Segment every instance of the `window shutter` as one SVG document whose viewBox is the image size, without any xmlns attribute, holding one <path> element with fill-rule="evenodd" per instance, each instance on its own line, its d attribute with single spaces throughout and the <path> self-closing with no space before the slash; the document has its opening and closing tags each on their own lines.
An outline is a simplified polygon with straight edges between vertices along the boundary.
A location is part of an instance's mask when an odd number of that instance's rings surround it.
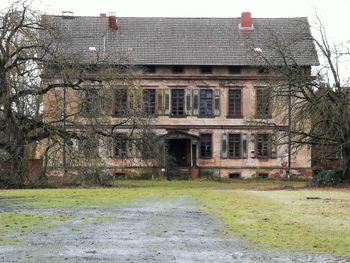
<svg viewBox="0 0 350 263">
<path fill-rule="evenodd" d="M 227 150 L 228 146 L 227 148 L 228 145 L 227 134 L 225 133 L 222 134 L 221 147 L 221 158 L 226 159 L 227 157 Z"/>
<path fill-rule="evenodd" d="M 250 136 L 250 141 L 254 146 L 253 150 L 251 152 L 251 158 L 256 158 L 256 148 L 257 150 L 256 141 L 256 134 L 254 133 L 253 132 Z"/>
<path fill-rule="evenodd" d="M 198 115 L 199 107 L 199 91 L 198 89 L 194 89 L 193 92 L 193 102 L 192 107 L 193 115 Z"/>
<path fill-rule="evenodd" d="M 215 89 L 214 92 L 214 97 L 213 95 L 214 101 L 214 115 L 216 116 L 220 116 L 220 91 L 219 89 Z"/>
<path fill-rule="evenodd" d="M 170 90 L 168 89 L 166 90 L 164 90 L 164 114 L 166 115 L 170 115 Z"/>
<path fill-rule="evenodd" d="M 192 91 L 190 90 L 185 90 L 186 107 L 186 115 L 193 115 L 191 114 L 192 112 Z"/>
<path fill-rule="evenodd" d="M 271 140 L 271 157 L 272 159 L 276 159 L 277 157 L 277 139 L 275 134 L 271 134 L 270 136 Z"/>
<path fill-rule="evenodd" d="M 241 145 L 242 149 L 241 150 L 242 154 L 242 158 L 248 158 L 248 134 L 244 134 L 246 133 L 242 134 L 241 135 L 242 141 Z"/>
<path fill-rule="evenodd" d="M 163 102 L 164 90 L 157 90 L 157 101 L 158 115 L 163 115 L 164 113 L 164 104 Z"/>
</svg>

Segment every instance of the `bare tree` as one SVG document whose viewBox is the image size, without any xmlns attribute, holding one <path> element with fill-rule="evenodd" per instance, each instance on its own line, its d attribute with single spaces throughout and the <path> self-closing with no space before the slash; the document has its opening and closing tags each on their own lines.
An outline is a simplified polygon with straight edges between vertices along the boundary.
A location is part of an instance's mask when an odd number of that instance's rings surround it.
<svg viewBox="0 0 350 263">
<path fill-rule="evenodd" d="M 252 45 L 251 51 L 254 57 L 260 64 L 269 69 L 271 75 L 268 79 L 270 94 L 268 102 L 280 122 L 276 123 L 270 120 L 258 120 L 262 124 L 268 124 L 273 126 L 282 133 L 280 143 L 289 144 L 297 151 L 299 147 L 305 145 L 321 147 L 327 150 L 322 153 L 329 155 L 338 154 L 342 156 L 343 164 L 343 180 L 350 180 L 350 124 L 349 105 L 350 101 L 349 92 L 349 79 L 343 78 L 341 74 L 341 67 L 345 66 L 344 62 L 350 58 L 349 46 L 343 45 L 330 44 L 325 28 L 319 18 L 316 28 L 318 36 L 314 38 L 310 37 L 308 24 L 302 21 L 299 23 L 304 23 L 304 30 L 296 32 L 288 39 L 281 39 L 278 33 L 271 29 L 269 31 L 269 40 L 266 45 L 273 52 L 273 56 L 268 56 Z M 304 50 L 300 44 L 306 41 L 314 41 L 321 63 L 319 67 L 314 67 L 311 76 L 311 67 L 300 63 L 299 57 L 305 52 L 310 52 L 310 50 Z"/>
<path fill-rule="evenodd" d="M 136 68 L 130 62 L 126 53 L 113 54 L 113 62 L 110 54 L 100 54 L 94 50 L 88 50 L 88 54 L 78 51 L 74 53 L 66 51 L 68 34 L 62 25 L 32 9 L 26 1 L 18 1 L 0 13 L 0 152 L 3 163 L 10 164 L 13 168 L 13 173 L 10 184 L 15 187 L 22 187 L 24 183 L 24 167 L 26 155 L 26 149 L 30 145 L 41 143 L 46 157 L 45 164 L 54 167 L 56 163 L 66 175 L 68 169 L 82 165 L 80 160 L 85 159 L 85 164 L 94 162 L 97 166 L 103 167 L 99 153 L 85 147 L 94 145 L 93 140 L 106 144 L 104 149 L 111 148 L 111 140 L 119 134 L 118 130 L 126 127 L 130 131 L 127 140 L 136 145 L 143 140 L 140 132 L 136 137 L 133 131 L 143 129 L 148 125 L 148 120 L 142 111 L 140 103 L 140 94 L 135 81 Z M 127 89 L 128 105 L 123 109 L 123 113 L 116 123 L 111 120 L 110 114 L 116 87 Z M 86 154 L 85 158 L 81 158 L 82 154 Z"/>
</svg>

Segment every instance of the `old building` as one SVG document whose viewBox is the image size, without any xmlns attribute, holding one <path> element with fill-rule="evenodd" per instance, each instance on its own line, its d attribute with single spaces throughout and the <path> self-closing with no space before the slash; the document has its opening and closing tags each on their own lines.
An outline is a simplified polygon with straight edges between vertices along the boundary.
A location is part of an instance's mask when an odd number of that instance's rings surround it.
<svg viewBox="0 0 350 263">
<path fill-rule="evenodd" d="M 282 126 L 287 126 L 277 111 L 272 110 L 268 98 L 268 84 L 274 73 L 266 70 L 265 65 L 254 58 L 253 52 L 263 52 L 269 58 L 273 59 L 275 54 L 268 46 L 271 29 L 286 40 L 301 32 L 310 37 L 309 25 L 306 18 L 251 18 L 251 14 L 247 12 L 238 18 L 159 18 L 119 17 L 102 15 L 98 17 L 50 16 L 46 18 L 57 22 L 65 27 L 69 35 L 66 50 L 83 50 L 87 61 L 98 54 L 122 52 L 127 55 L 132 64 L 140 67 L 135 81 L 142 94 L 142 111 L 151 117 L 152 129 L 157 136 L 163 151 L 172 156 L 173 169 L 180 167 L 191 172 L 193 176 L 210 174 L 233 178 L 240 177 L 244 178 L 274 176 L 285 176 L 287 164 L 287 146 L 274 143 L 276 135 L 272 127 L 258 124 L 259 119 L 270 119 L 272 123 Z M 143 162 L 133 162 L 135 158 L 128 149 L 127 143 L 120 139 L 131 131 L 125 126 L 118 130 L 118 135 L 111 145 L 105 160 L 112 174 L 142 171 Z M 299 65 L 303 66 L 309 73 L 312 65 L 316 65 L 318 61 L 313 42 L 305 37 L 292 50 Z M 105 113 L 111 120 L 110 126 L 124 116 L 128 98 L 128 87 L 115 87 L 113 106 L 111 110 Z M 305 147 L 292 156 L 293 173 L 304 176 L 310 174 L 311 162 L 310 150 Z M 117 59 L 113 60 L 113 55 L 110 59 L 111 64 L 119 63 Z M 46 97 L 46 111 L 49 103 Z"/>
</svg>

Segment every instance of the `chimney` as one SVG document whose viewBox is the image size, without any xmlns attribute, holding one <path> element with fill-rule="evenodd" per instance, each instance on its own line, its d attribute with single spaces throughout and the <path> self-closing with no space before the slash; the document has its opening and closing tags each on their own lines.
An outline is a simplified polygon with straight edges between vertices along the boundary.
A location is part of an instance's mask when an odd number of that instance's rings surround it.
<svg viewBox="0 0 350 263">
<path fill-rule="evenodd" d="M 243 12 L 241 15 L 240 23 L 239 26 L 239 30 L 242 32 L 249 32 L 254 31 L 254 26 L 252 22 L 251 12 Z"/>
<path fill-rule="evenodd" d="M 109 13 L 109 29 L 111 32 L 115 32 L 118 29 L 116 16 L 114 12 L 110 12 L 112 13 Z"/>
</svg>

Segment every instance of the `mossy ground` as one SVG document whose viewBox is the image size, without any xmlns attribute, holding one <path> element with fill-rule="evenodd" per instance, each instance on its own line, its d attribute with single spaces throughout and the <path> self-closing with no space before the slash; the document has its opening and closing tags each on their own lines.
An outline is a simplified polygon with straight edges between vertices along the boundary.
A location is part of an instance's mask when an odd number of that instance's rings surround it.
<svg viewBox="0 0 350 263">
<path fill-rule="evenodd" d="M 350 191 L 344 190 L 319 190 L 304 188 L 305 182 L 293 182 L 287 184 L 293 186 L 295 190 L 279 190 L 287 182 L 263 180 L 257 181 L 209 182 L 205 181 L 120 181 L 116 182 L 117 187 L 106 189 L 99 188 L 91 189 L 58 189 L 36 190 L 0 190 L 0 201 L 14 199 L 13 206 L 17 205 L 29 207 L 50 207 L 63 209 L 67 207 L 80 206 L 118 206 L 146 198 L 171 198 L 178 195 L 188 195 L 200 201 L 206 211 L 219 217 L 234 234 L 244 237 L 259 247 L 265 247 L 298 251 L 319 252 L 350 256 Z M 37 226 L 43 227 L 58 223 L 69 218 L 23 212 L 2 212 L 0 216 L 0 234 L 3 238 L 3 242 L 8 243 L 7 237 L 15 233 L 24 235 L 37 230 Z M 96 220 L 102 222 L 111 220 L 111 218 L 103 217 Z M 307 197 L 316 197 L 320 199 L 307 199 Z"/>
</svg>

